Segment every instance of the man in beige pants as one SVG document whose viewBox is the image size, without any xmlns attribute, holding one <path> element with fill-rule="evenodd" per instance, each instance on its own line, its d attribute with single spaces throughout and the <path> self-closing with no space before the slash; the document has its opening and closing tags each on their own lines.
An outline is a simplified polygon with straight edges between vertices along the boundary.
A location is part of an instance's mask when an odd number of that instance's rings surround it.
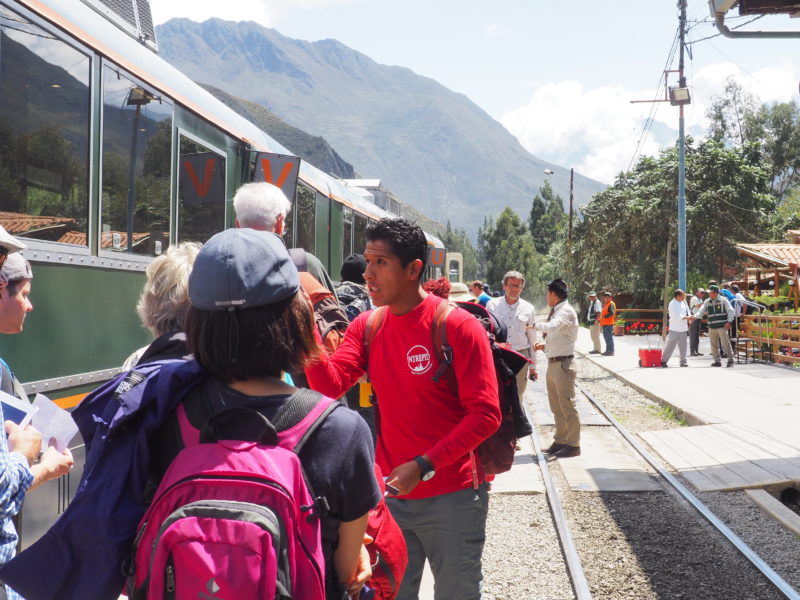
<svg viewBox="0 0 800 600">
<path fill-rule="evenodd" d="M 560 458 L 565 458 L 580 455 L 580 422 L 575 403 L 575 388 L 576 372 L 574 362 L 574 351 L 578 330 L 577 314 L 567 301 L 568 287 L 562 279 L 555 279 L 547 286 L 547 302 L 551 309 L 546 322 L 536 322 L 535 329 L 545 335 L 545 344 L 536 344 L 536 350 L 544 350 L 548 363 L 546 379 L 549 403 L 555 419 L 555 431 L 553 443 L 544 452 Z"/>
<path fill-rule="evenodd" d="M 598 298 L 596 291 L 589 291 L 589 302 L 587 316 L 587 320 L 589 327 L 593 348 L 588 354 L 601 354 L 601 344 L 600 340 L 601 328 L 599 322 L 599 317 L 602 310 L 602 305 Z"/>
</svg>

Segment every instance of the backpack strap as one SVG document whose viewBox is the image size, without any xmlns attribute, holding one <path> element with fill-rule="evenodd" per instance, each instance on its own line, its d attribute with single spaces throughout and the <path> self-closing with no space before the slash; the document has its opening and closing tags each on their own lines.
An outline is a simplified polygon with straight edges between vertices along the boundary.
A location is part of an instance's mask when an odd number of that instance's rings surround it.
<svg viewBox="0 0 800 600">
<path fill-rule="evenodd" d="M 369 316 L 366 323 L 363 343 L 368 356 L 369 347 L 376 336 L 382 325 L 385 320 L 388 307 L 386 306 L 382 306 L 375 309 Z"/>
<path fill-rule="evenodd" d="M 14 375 L 7 363 L 0 357 L 0 389 L 5 392 L 22 400 L 29 401 L 28 397 L 22 385 Z"/>
<path fill-rule="evenodd" d="M 273 423 L 278 433 L 278 443 L 283 447 L 289 448 L 298 455 L 306 444 L 328 415 L 340 405 L 340 403 L 315 391 L 307 389 L 300 389 L 289 398 L 274 418 Z"/>
<path fill-rule="evenodd" d="M 433 346 L 439 360 L 439 366 L 436 372 L 432 378 L 434 382 L 438 382 L 441 377 L 446 374 L 449 382 L 454 391 L 457 391 L 457 383 L 452 369 L 453 353 L 453 349 L 448 340 L 447 329 L 446 324 L 447 318 L 457 306 L 447 301 L 443 301 L 438 304 L 434 317 L 433 330 Z"/>
</svg>

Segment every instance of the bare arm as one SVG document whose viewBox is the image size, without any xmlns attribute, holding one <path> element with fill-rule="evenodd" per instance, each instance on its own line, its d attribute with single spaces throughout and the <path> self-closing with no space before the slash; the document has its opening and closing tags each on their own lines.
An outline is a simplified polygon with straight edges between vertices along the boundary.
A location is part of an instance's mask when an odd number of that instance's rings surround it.
<svg viewBox="0 0 800 600">
<path fill-rule="evenodd" d="M 31 471 L 34 477 L 29 491 L 48 481 L 59 477 L 68 473 L 74 464 L 73 456 L 68 448 L 61 453 L 51 446 L 43 453 L 39 462 L 31 466 Z"/>
<path fill-rule="evenodd" d="M 346 522 L 340 522 L 338 531 L 339 535 L 338 546 L 333 557 L 334 568 L 339 579 L 348 589 L 349 594 L 353 593 L 352 589 L 357 595 L 362 585 L 354 583 L 359 580 L 369 578 L 358 576 L 364 574 L 364 568 L 369 568 L 369 559 L 365 566 L 360 559 L 368 517 L 368 513 L 352 521 Z"/>
</svg>

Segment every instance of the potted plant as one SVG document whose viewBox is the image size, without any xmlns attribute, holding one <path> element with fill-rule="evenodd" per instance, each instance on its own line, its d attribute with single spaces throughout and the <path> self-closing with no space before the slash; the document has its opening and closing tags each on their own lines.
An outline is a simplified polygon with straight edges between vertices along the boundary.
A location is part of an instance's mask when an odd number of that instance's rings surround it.
<svg viewBox="0 0 800 600">
<path fill-rule="evenodd" d="M 613 335 L 617 336 L 621 336 L 625 334 L 625 329 L 626 321 L 621 316 L 616 319 L 613 328 Z"/>
</svg>

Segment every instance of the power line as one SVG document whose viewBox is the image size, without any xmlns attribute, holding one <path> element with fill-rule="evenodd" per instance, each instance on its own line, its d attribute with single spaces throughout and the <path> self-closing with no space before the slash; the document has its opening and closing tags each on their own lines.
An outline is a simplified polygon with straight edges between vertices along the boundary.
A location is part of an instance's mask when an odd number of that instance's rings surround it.
<svg viewBox="0 0 800 600">
<path fill-rule="evenodd" d="M 648 116 L 637 143 L 636 148 L 629 164 L 627 171 L 632 169 L 640 154 L 642 148 L 652 127 L 660 103 L 652 103 Z M 677 28 L 675 36 L 659 80 L 655 95 L 658 96 L 660 92 L 663 78 L 666 87 L 666 77 L 665 73 L 671 65 L 675 55 L 678 45 L 680 32 Z"/>
</svg>

